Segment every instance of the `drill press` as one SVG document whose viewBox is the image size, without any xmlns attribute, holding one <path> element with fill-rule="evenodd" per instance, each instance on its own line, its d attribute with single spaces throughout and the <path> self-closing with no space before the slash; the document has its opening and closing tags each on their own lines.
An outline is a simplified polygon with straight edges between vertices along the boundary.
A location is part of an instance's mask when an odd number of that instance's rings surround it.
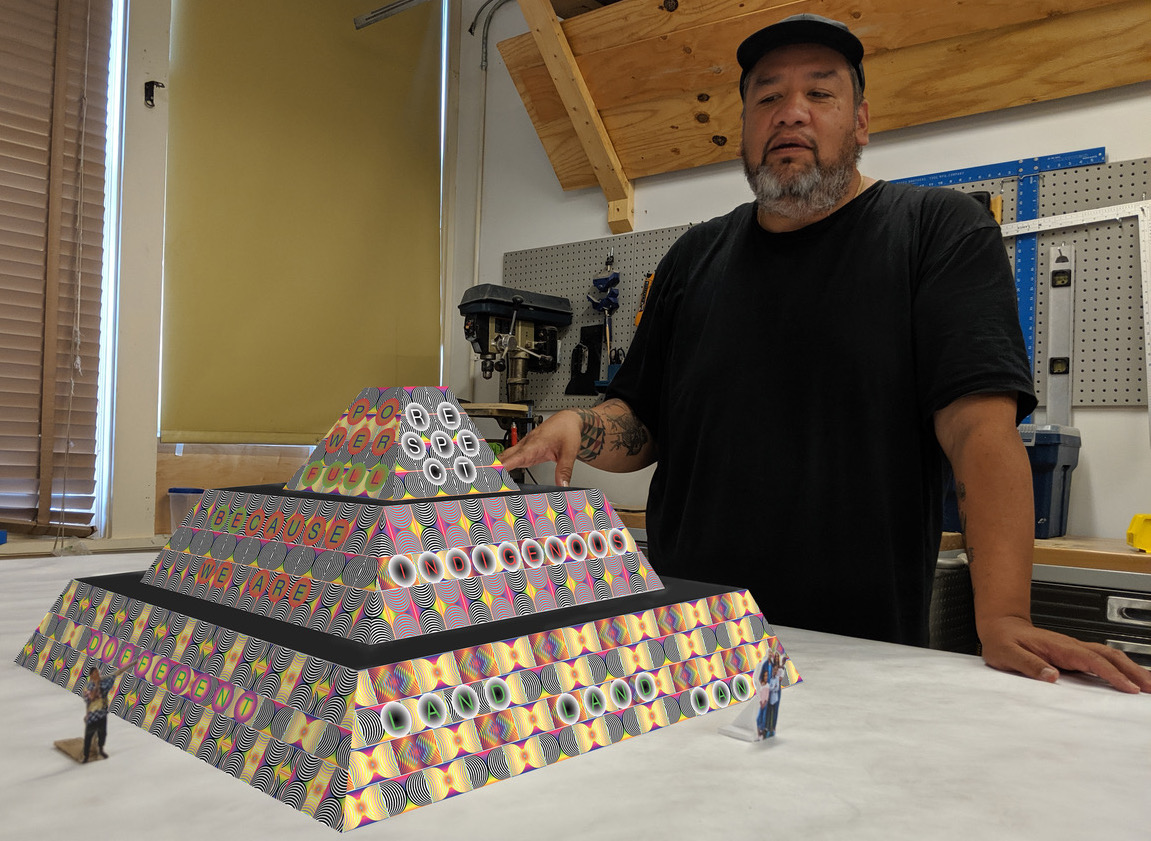
<svg viewBox="0 0 1151 841">
<path fill-rule="evenodd" d="M 464 318 L 464 335 L 481 361 L 481 375 L 488 380 L 496 373 L 505 373 L 507 402 L 511 404 L 523 404 L 523 412 L 494 411 L 490 414 L 508 434 L 508 441 L 513 444 L 541 419 L 534 417 L 527 397 L 528 373 L 550 373 L 557 370 L 559 329 L 572 323 L 572 308 L 568 298 L 489 284 L 480 284 L 466 290 L 458 307 Z M 477 416 L 477 412 L 469 408 L 469 415 Z"/>
</svg>

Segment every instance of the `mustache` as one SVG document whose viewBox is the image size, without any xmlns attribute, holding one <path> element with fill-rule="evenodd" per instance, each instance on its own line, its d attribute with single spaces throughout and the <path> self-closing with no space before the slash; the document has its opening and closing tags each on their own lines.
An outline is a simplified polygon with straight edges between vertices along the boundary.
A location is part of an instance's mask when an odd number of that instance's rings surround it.
<svg viewBox="0 0 1151 841">
<path fill-rule="evenodd" d="M 811 152 L 818 161 L 820 153 L 820 144 L 813 138 L 799 137 L 788 135 L 776 135 L 765 143 L 760 158 L 760 166 L 766 165 L 769 154 L 785 146 L 793 146 L 798 149 Z M 781 136 L 785 138 L 782 142 L 778 140 Z"/>
</svg>

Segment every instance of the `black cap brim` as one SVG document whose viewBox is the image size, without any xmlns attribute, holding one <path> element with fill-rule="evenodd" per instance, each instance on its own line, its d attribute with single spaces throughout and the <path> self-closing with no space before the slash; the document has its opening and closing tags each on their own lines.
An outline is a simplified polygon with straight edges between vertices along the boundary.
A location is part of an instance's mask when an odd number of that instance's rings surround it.
<svg viewBox="0 0 1151 841">
<path fill-rule="evenodd" d="M 743 96 L 748 75 L 764 55 L 777 48 L 793 44 L 812 43 L 826 46 L 842 54 L 858 78 L 861 91 L 865 84 L 862 63 L 864 49 L 861 42 L 843 23 L 812 14 L 801 14 L 790 17 L 757 31 L 742 42 L 737 50 L 737 60 L 742 70 L 740 81 L 740 95 Z"/>
</svg>

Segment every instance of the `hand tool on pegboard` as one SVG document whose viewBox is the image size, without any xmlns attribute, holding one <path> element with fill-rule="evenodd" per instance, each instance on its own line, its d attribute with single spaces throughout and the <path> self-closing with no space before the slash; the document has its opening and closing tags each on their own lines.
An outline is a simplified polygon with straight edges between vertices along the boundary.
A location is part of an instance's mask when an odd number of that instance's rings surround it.
<svg viewBox="0 0 1151 841">
<path fill-rule="evenodd" d="M 569 380 L 564 393 L 568 395 L 596 395 L 595 383 L 598 379 L 600 367 L 600 348 L 603 341 L 603 325 L 583 326 L 580 331 L 580 341 L 573 349 L 571 356 L 571 371 Z"/>
<path fill-rule="evenodd" d="M 654 272 L 647 274 L 644 280 L 641 292 L 640 299 L 635 318 L 635 326 L 638 327 L 642 317 L 654 278 Z"/>
<path fill-rule="evenodd" d="M 605 276 L 593 278 L 594 288 L 603 294 L 598 299 L 590 294 L 586 296 L 595 311 L 603 313 L 604 319 L 604 332 L 607 358 L 612 359 L 612 316 L 619 306 L 619 288 L 620 276 L 619 272 L 611 271 L 614 261 L 614 249 L 611 249 L 605 261 Z"/>
</svg>

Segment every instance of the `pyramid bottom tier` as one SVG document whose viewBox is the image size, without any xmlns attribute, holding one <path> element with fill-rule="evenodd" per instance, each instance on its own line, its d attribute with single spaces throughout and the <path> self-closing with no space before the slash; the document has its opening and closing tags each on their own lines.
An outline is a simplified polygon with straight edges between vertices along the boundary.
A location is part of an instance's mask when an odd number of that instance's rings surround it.
<svg viewBox="0 0 1151 841">
<path fill-rule="evenodd" d="M 799 678 L 748 591 L 667 578 L 664 590 L 383 645 L 360 645 L 143 585 L 140 572 L 71 581 L 16 658 L 19 664 L 77 695 L 83 693 L 89 668 L 96 665 L 106 675 L 136 661 L 112 687 L 110 712 L 336 829 L 346 831 L 742 701 L 755 694 L 751 677 L 758 664 L 775 651 L 785 660 L 788 684 Z"/>
</svg>

